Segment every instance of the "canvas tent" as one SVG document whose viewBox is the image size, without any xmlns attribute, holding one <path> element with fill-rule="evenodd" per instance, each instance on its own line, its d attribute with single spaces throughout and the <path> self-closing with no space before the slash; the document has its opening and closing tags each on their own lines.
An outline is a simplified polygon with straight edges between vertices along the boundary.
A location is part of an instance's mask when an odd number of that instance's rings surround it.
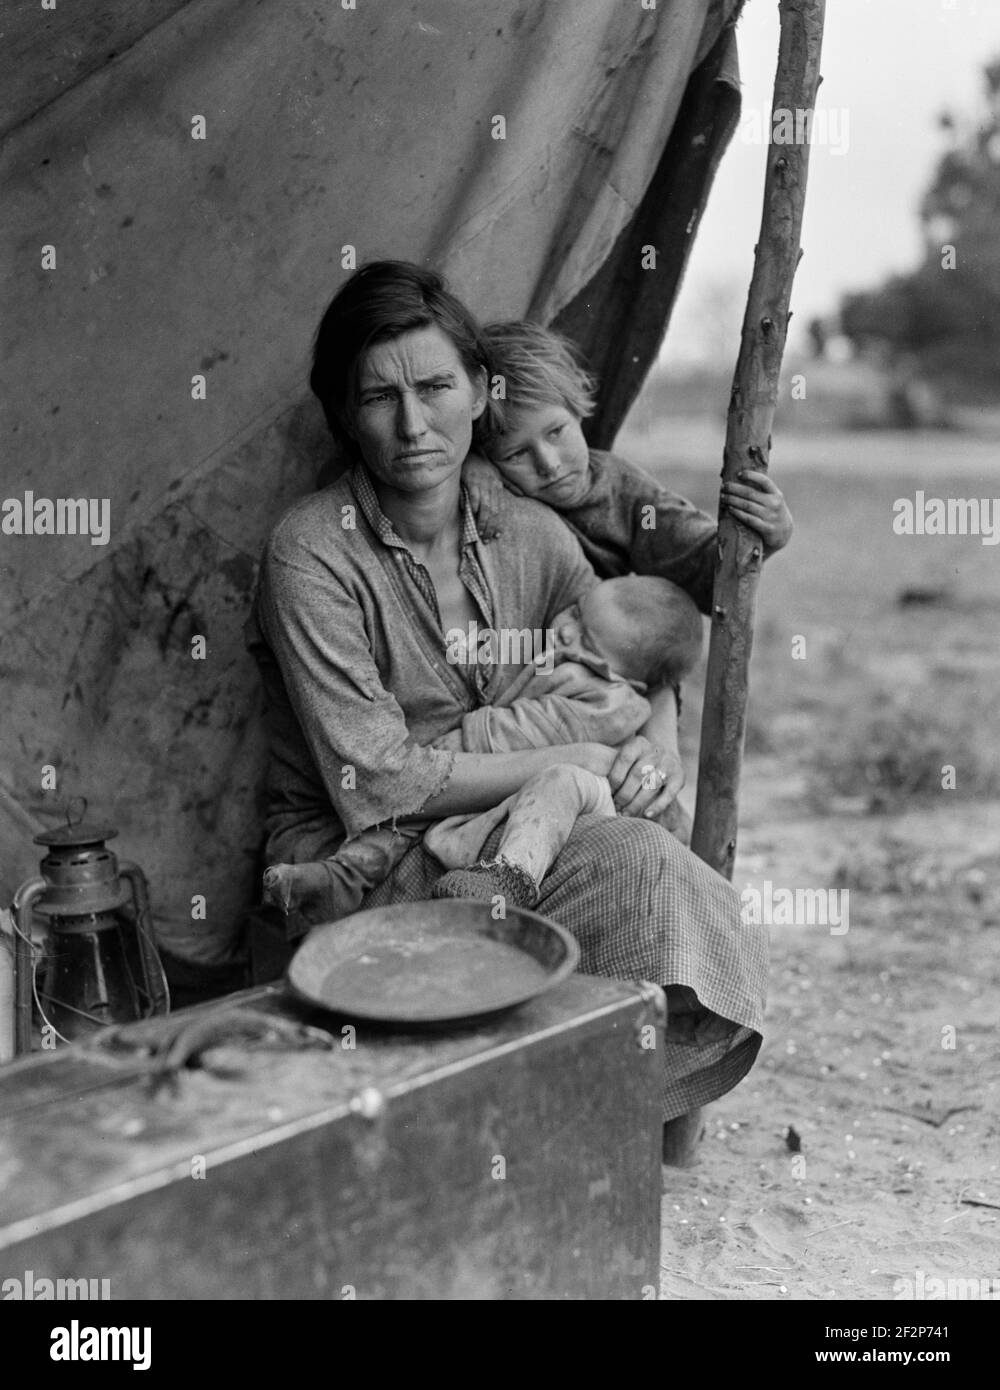
<svg viewBox="0 0 1000 1390">
<path fill-rule="evenodd" d="M 241 638 L 259 552 L 280 510 L 314 485 L 329 448 L 321 414 L 306 392 L 310 337 L 349 260 L 393 256 L 434 263 L 482 318 L 532 315 L 572 334 L 604 382 L 592 442 L 609 444 L 658 348 L 716 163 L 737 121 L 739 102 L 732 26 L 740 0 L 292 0 L 101 0 L 88 6 L 13 6 L 4 13 L 0 88 L 4 201 L 4 499 L 108 499 L 111 528 L 106 546 L 85 535 L 0 535 L 0 663 L 4 679 L 0 745 L 0 889 L 4 901 L 38 863 L 32 833 L 62 821 L 67 797 L 86 795 L 91 816 L 119 826 L 121 851 L 146 869 L 160 942 L 188 961 L 220 962 L 235 949 L 246 908 L 256 899 L 265 744 L 256 674 Z M 192 917 L 192 899 L 204 898 L 206 917 Z"/>
</svg>

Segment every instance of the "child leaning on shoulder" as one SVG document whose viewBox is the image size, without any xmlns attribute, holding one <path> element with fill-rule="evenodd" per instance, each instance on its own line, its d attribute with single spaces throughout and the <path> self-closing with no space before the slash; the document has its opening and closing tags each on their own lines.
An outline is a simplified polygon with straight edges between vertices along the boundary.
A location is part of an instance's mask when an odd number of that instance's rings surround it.
<svg viewBox="0 0 1000 1390">
<path fill-rule="evenodd" d="M 502 485 L 554 507 L 577 534 L 588 558 L 600 575 L 613 576 L 633 573 L 666 577 L 690 594 L 704 614 L 710 612 L 714 575 L 716 524 L 712 519 L 620 455 L 588 447 L 581 424 L 592 413 L 596 383 L 579 363 L 573 346 L 561 335 L 532 322 L 507 322 L 490 325 L 485 331 L 494 377 L 503 378 L 505 399 L 492 399 L 477 425 L 475 453 L 465 463 L 463 474 L 484 540 L 497 537 L 502 521 Z M 764 558 L 786 546 L 792 534 L 792 518 L 781 491 L 766 473 L 748 468 L 722 487 L 722 504 L 762 538 Z"/>
</svg>

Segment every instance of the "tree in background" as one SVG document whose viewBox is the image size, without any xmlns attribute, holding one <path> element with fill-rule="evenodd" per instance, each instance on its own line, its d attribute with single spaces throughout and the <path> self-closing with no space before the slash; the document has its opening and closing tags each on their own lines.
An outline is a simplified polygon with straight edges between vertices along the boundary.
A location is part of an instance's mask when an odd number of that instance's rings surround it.
<svg viewBox="0 0 1000 1390">
<path fill-rule="evenodd" d="M 919 375 L 945 389 L 952 397 L 975 403 L 1000 400 L 1000 57 L 985 68 L 986 109 L 978 123 L 962 126 L 947 112 L 938 121 L 952 143 L 941 159 L 920 210 L 925 246 L 924 259 L 917 271 L 893 278 L 876 291 L 845 296 L 841 303 L 841 329 L 858 349 L 879 351 L 902 376 Z"/>
</svg>

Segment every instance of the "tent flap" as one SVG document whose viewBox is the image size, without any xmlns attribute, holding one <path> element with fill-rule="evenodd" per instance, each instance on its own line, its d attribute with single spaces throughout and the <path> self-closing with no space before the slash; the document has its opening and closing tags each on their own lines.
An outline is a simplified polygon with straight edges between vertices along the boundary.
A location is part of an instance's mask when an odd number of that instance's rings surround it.
<svg viewBox="0 0 1000 1390">
<path fill-rule="evenodd" d="M 320 413 L 305 393 L 310 340 L 322 309 L 355 262 L 388 255 L 436 263 L 484 319 L 535 313 L 574 334 L 606 382 L 597 428 L 603 440 L 613 435 L 659 341 L 712 173 L 734 118 L 727 29 L 738 0 L 662 0 L 651 10 L 632 0 L 358 0 L 355 8 L 295 0 L 161 0 L 146 6 L 107 2 L 6 20 L 2 165 L 8 231 L 5 273 L 4 499 L 93 499 L 110 509 L 106 545 L 88 535 L 0 534 L 0 624 L 5 702 L 0 770 L 0 853 L 7 892 L 38 863 L 24 817 L 57 824 L 69 796 L 86 795 L 93 816 L 119 826 L 121 852 L 146 868 L 160 940 L 190 961 L 225 960 L 256 892 L 265 746 L 255 668 L 243 649 L 242 630 L 262 541 L 283 506 L 313 486 L 328 449 Z M 647 241 L 659 246 L 657 273 L 639 278 L 635 250 Z M 57 769 L 57 789 L 42 789 L 45 766 Z M 193 898 L 206 898 L 207 918 L 192 917 Z"/>
<path fill-rule="evenodd" d="M 719 159 L 738 125 L 740 110 L 739 77 L 734 33 L 727 28 L 692 76 L 668 141 L 639 206 L 598 271 L 555 319 L 555 326 L 583 347 L 590 367 L 602 384 L 597 410 L 586 426 L 592 446 L 609 448 L 659 351 Z M 655 269 L 649 268 L 652 258 L 644 248 L 653 248 Z"/>
</svg>

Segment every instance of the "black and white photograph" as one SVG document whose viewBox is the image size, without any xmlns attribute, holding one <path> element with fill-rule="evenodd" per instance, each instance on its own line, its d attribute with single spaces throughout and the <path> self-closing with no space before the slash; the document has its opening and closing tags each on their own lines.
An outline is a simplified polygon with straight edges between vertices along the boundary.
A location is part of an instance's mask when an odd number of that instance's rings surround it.
<svg viewBox="0 0 1000 1390">
<path fill-rule="evenodd" d="M 163 1373 L 184 1348 L 175 1303 L 659 1301 L 742 1305 L 722 1357 L 781 1327 L 769 1365 L 960 1363 L 1000 1291 L 1000 12 L 996 0 L 8 0 L 0 17 L 0 345 L 0 1301 L 20 1304 L 33 1365 L 72 1362 Z M 293 1325 L 261 1307 L 268 1344 Z"/>
</svg>

